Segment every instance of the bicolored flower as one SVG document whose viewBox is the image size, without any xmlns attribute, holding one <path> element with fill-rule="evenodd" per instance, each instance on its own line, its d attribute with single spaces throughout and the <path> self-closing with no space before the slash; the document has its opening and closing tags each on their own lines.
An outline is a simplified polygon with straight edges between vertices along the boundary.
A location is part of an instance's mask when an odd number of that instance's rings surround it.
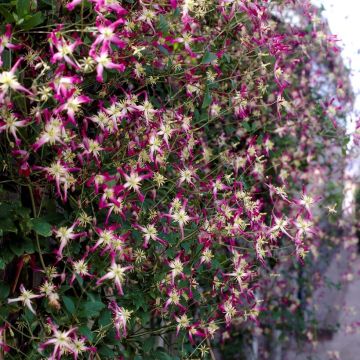
<svg viewBox="0 0 360 360">
<path fill-rule="evenodd" d="M 18 128 L 25 127 L 30 122 L 27 120 L 19 120 L 13 113 L 9 112 L 5 112 L 0 118 L 0 133 L 5 131 L 5 132 L 9 133 L 14 137 L 15 141 L 16 144 L 19 145 L 21 141 L 17 136 L 17 132 Z"/>
<path fill-rule="evenodd" d="M 63 256 L 63 250 L 70 240 L 72 240 L 86 235 L 86 232 L 75 233 L 74 230 L 77 225 L 78 227 L 78 222 L 75 222 L 69 227 L 62 226 L 55 230 L 54 231 L 55 236 L 60 242 L 60 246 L 56 253 L 57 253 L 57 256 L 61 259 Z"/>
<path fill-rule="evenodd" d="M 119 16 L 123 16 L 127 14 L 128 12 L 125 8 L 120 5 L 120 1 L 118 0 L 90 0 L 91 2 L 95 4 L 95 10 L 102 13 L 114 12 Z"/>
<path fill-rule="evenodd" d="M 30 290 L 26 290 L 24 286 L 22 285 L 20 285 L 20 290 L 21 294 L 19 297 L 11 299 L 8 299 L 8 303 L 21 302 L 34 314 L 36 315 L 36 313 L 32 305 L 31 300 L 42 297 L 44 295 L 36 295 Z"/>
<path fill-rule="evenodd" d="M 66 135 L 65 128 L 62 122 L 59 118 L 51 118 L 45 125 L 45 127 L 36 141 L 33 145 L 33 149 L 36 151 L 45 144 L 48 143 L 51 145 L 53 145 L 57 142 L 64 145 L 63 139 Z"/>
<path fill-rule="evenodd" d="M 52 32 L 49 37 L 51 48 L 53 54 L 51 58 L 51 62 L 54 63 L 64 60 L 67 63 L 77 69 L 79 68 L 79 65 L 77 64 L 73 54 L 76 48 L 81 44 L 81 40 L 78 39 L 72 43 L 66 40 L 62 37 L 58 37 L 56 32 Z M 53 44 L 57 51 L 57 52 L 53 51 Z"/>
<path fill-rule="evenodd" d="M 81 105 L 84 104 L 91 102 L 91 100 L 88 96 L 82 95 L 76 95 L 74 94 L 66 100 L 66 102 L 59 107 L 58 108 L 56 112 L 59 113 L 63 111 L 66 111 L 69 119 L 74 125 L 77 125 L 75 119 L 75 114 L 79 113 L 81 110 Z"/>
<path fill-rule="evenodd" d="M 98 34 L 94 34 L 95 36 L 95 40 L 91 46 L 90 55 L 96 54 L 95 53 L 98 45 L 102 45 L 103 50 L 111 52 L 111 44 L 115 44 L 118 48 L 122 49 L 126 47 L 126 42 L 119 37 L 116 33 L 116 28 L 120 25 L 125 23 L 125 20 L 121 18 L 113 22 L 112 22 L 101 16 L 97 18 L 97 26 Z"/>
<path fill-rule="evenodd" d="M 83 0 L 73 0 L 67 4 L 66 7 L 69 11 L 70 11 L 74 10 L 75 7 L 80 4 Z"/>
<path fill-rule="evenodd" d="M 33 95 L 31 91 L 30 91 L 24 87 L 19 83 L 15 74 L 16 71 L 19 66 L 21 61 L 22 61 L 22 58 L 19 58 L 13 66 L 10 71 L 4 71 L 0 73 L 0 105 L 3 101 L 6 94 L 7 95 L 9 91 L 9 90 L 13 90 L 23 92 L 31 96 Z"/>
<path fill-rule="evenodd" d="M 103 82 L 103 73 L 104 69 L 114 69 L 119 71 L 120 72 L 124 72 L 126 68 L 124 64 L 117 64 L 113 62 L 109 55 L 108 51 L 102 49 L 99 55 L 94 55 L 94 59 L 97 64 L 96 68 L 97 74 L 96 78 L 98 82 Z"/>
<path fill-rule="evenodd" d="M 103 276 L 101 278 L 97 280 L 96 284 L 97 286 L 101 285 L 104 281 L 109 280 L 113 280 L 116 287 L 119 295 L 123 295 L 123 290 L 122 286 L 126 279 L 126 272 L 132 269 L 134 267 L 132 266 L 124 266 L 124 267 L 119 264 L 116 263 L 114 254 L 112 254 L 111 265 L 108 269 L 108 272 Z"/>
<path fill-rule="evenodd" d="M 114 301 L 112 301 L 109 305 L 109 309 L 112 311 L 113 315 L 113 320 L 116 331 L 117 338 L 120 339 L 127 336 L 127 323 L 130 319 L 131 315 L 133 311 L 128 310 L 123 307 L 118 306 L 118 304 Z"/>
<path fill-rule="evenodd" d="M 143 247 L 146 248 L 148 247 L 149 243 L 150 240 L 157 241 L 163 245 L 166 246 L 168 246 L 167 242 L 158 237 L 158 232 L 154 224 L 150 224 L 146 226 L 142 226 L 138 225 L 135 227 L 137 227 L 142 231 L 144 240 Z"/>
<path fill-rule="evenodd" d="M 73 340 L 76 329 L 75 327 L 72 327 L 67 330 L 61 331 L 58 328 L 54 323 L 50 322 L 49 323 L 52 333 L 52 337 L 40 345 L 40 350 L 43 351 L 46 347 L 50 346 L 54 346 L 54 347 L 50 360 L 60 360 L 64 353 L 68 353 L 73 354 L 75 349 L 74 348 Z"/>
<path fill-rule="evenodd" d="M 0 36 L 0 66 L 2 66 L 3 65 L 2 56 L 1 56 L 3 52 L 5 49 L 9 49 L 14 51 L 20 49 L 21 47 L 21 45 L 16 45 L 11 42 L 12 32 L 12 27 L 10 24 L 6 24 L 5 28 L 5 32 L 4 34 Z"/>
</svg>

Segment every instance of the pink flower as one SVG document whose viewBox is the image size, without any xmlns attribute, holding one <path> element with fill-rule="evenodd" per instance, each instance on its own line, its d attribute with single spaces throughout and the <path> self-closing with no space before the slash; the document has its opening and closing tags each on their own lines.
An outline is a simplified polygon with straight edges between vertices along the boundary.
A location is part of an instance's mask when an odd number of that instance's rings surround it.
<svg viewBox="0 0 360 360">
<path fill-rule="evenodd" d="M 58 142 L 64 145 L 65 145 L 62 139 L 65 135 L 66 134 L 64 125 L 63 125 L 62 121 L 58 118 L 51 118 L 45 125 L 45 127 L 43 131 L 40 135 L 36 142 L 33 145 L 33 149 L 36 151 L 46 143 L 50 143 L 50 145 L 54 145 L 57 141 Z"/>
<path fill-rule="evenodd" d="M 121 49 L 126 48 L 126 41 L 121 40 L 119 36 L 115 34 L 116 28 L 120 25 L 125 23 L 125 20 L 121 18 L 116 21 L 112 22 L 108 20 L 103 17 L 97 17 L 97 28 L 99 32 L 94 42 L 91 47 L 90 55 L 95 54 L 96 48 L 98 45 L 102 44 L 102 50 L 112 52 L 111 45 L 112 43 L 116 45 Z"/>
<path fill-rule="evenodd" d="M 66 5 L 66 8 L 70 11 L 71 11 L 78 5 L 83 1 L 81 0 L 74 0 L 72 1 Z"/>
<path fill-rule="evenodd" d="M 173 9 L 176 9 L 177 7 L 177 0 L 169 0 L 170 4 Z"/>
<path fill-rule="evenodd" d="M 67 201 L 67 191 L 70 186 L 76 181 L 71 174 L 71 172 L 78 171 L 78 168 L 72 168 L 58 160 L 50 165 L 51 166 L 45 167 L 34 166 L 34 170 L 41 170 L 46 172 L 48 177 L 56 182 L 57 193 L 61 199 L 65 202 Z M 63 187 L 63 192 L 61 192 L 61 184 Z"/>
<path fill-rule="evenodd" d="M 76 96 L 78 95 L 72 95 L 72 96 L 68 98 L 66 102 L 59 107 L 56 112 L 59 113 L 62 111 L 66 111 L 69 119 L 74 125 L 76 125 L 75 116 L 75 114 L 79 112 L 81 110 L 81 106 L 82 104 L 91 102 L 91 99 L 87 96 L 82 95 Z"/>
<path fill-rule="evenodd" d="M 70 259 L 71 265 L 72 263 L 73 273 L 70 280 L 70 285 L 72 285 L 77 275 L 83 278 L 87 277 L 92 278 L 95 276 L 93 275 L 89 272 L 89 267 L 87 263 L 86 264 L 86 259 L 88 255 L 87 251 L 85 254 L 80 260 L 74 261 Z"/>
<path fill-rule="evenodd" d="M 74 233 L 74 229 L 78 224 L 78 222 L 74 222 L 70 227 L 67 227 L 63 226 L 58 228 L 59 229 L 54 230 L 55 237 L 59 239 L 60 243 L 60 246 L 56 253 L 57 253 L 57 256 L 61 259 L 63 256 L 62 251 L 63 253 L 63 250 L 70 240 L 72 240 L 86 235 L 86 232 Z"/>
<path fill-rule="evenodd" d="M 51 63 L 55 63 L 61 60 L 63 60 L 70 65 L 77 69 L 80 68 L 73 56 L 75 49 L 81 44 L 81 40 L 77 40 L 72 43 L 68 42 L 63 37 L 57 38 L 57 32 L 52 32 L 49 38 L 51 46 L 52 52 L 53 50 L 53 45 L 55 45 L 57 52 L 53 52 L 53 54 L 51 58 Z"/>
<path fill-rule="evenodd" d="M 125 179 L 126 183 L 124 184 L 124 188 L 127 189 L 135 191 L 138 195 L 141 202 L 143 202 L 145 198 L 143 194 L 140 192 L 141 182 L 144 180 L 152 177 L 152 173 L 148 173 L 140 175 L 138 171 L 132 170 L 131 169 L 130 175 L 127 175 L 122 169 L 118 169 L 118 171 Z"/>
<path fill-rule="evenodd" d="M 44 295 L 36 295 L 30 290 L 26 290 L 24 286 L 22 285 L 20 285 L 20 290 L 21 294 L 19 297 L 11 299 L 8 299 L 8 303 L 11 303 L 21 301 L 32 313 L 36 315 L 36 313 L 33 307 L 32 306 L 31 300 L 33 299 L 42 297 Z"/>
<path fill-rule="evenodd" d="M 123 64 L 117 64 L 113 63 L 107 51 L 103 49 L 102 49 L 100 53 L 100 55 L 96 55 L 95 54 L 94 59 L 97 63 L 96 72 L 97 70 L 97 78 L 96 76 L 97 81 L 102 82 L 103 82 L 103 73 L 104 69 L 115 69 L 121 72 L 125 72 L 125 65 Z"/>
<path fill-rule="evenodd" d="M 171 287 L 167 292 L 168 299 L 166 300 L 164 308 L 167 309 L 170 305 L 174 305 L 178 306 L 183 312 L 186 308 L 180 302 L 181 296 L 183 292 L 183 290 L 179 290 L 174 287 Z"/>
<path fill-rule="evenodd" d="M 305 191 L 305 187 L 303 187 L 303 192 L 300 199 L 296 199 L 295 198 L 294 203 L 299 205 L 306 210 L 307 214 L 311 217 L 312 216 L 312 212 L 311 210 L 313 207 L 321 198 L 320 196 L 316 196 L 314 197 L 310 195 L 308 195 L 306 189 Z"/>
<path fill-rule="evenodd" d="M 118 306 L 118 304 L 114 301 L 113 301 L 109 304 L 109 308 L 113 313 L 113 321 L 115 326 L 117 337 L 118 338 L 126 337 L 127 335 L 126 325 L 130 318 L 133 311 L 128 310 L 123 307 Z"/>
<path fill-rule="evenodd" d="M 157 241 L 163 245 L 168 247 L 168 243 L 160 238 L 159 239 L 157 230 L 153 224 L 150 224 L 146 226 L 135 225 L 135 227 L 139 228 L 143 233 L 143 235 L 142 235 L 144 239 L 143 247 L 146 248 L 148 247 L 149 243 L 150 240 Z"/>
<path fill-rule="evenodd" d="M 133 268 L 133 266 L 127 266 L 123 267 L 120 265 L 116 263 L 114 254 L 112 254 L 112 256 L 111 265 L 106 274 L 99 279 L 96 283 L 97 286 L 101 285 L 104 281 L 109 280 L 113 280 L 118 291 L 118 295 L 123 295 L 123 291 L 122 286 L 126 278 L 125 273 Z"/>
<path fill-rule="evenodd" d="M 4 131 L 8 132 L 6 133 L 11 133 L 15 140 L 15 142 L 18 146 L 21 142 L 21 141 L 17 136 L 17 130 L 18 128 L 26 126 L 29 122 L 28 120 L 18 120 L 16 116 L 13 113 L 9 112 L 8 113 L 4 113 L 3 117 L 0 120 L 0 134 Z"/>
<path fill-rule="evenodd" d="M 82 79 L 79 77 L 75 75 L 71 76 L 65 76 L 60 74 L 54 78 L 54 81 L 49 85 L 54 89 L 55 93 L 55 97 L 60 100 L 69 96 L 75 85 L 81 83 Z M 62 67 L 60 66 L 58 70 L 59 70 L 63 71 Z"/>
<path fill-rule="evenodd" d="M 3 101 L 5 96 L 9 91 L 10 90 L 14 90 L 23 92 L 29 95 L 33 95 L 33 94 L 19 83 L 15 74 L 16 71 L 19 65 L 23 58 L 19 58 L 13 66 L 10 71 L 4 71 L 0 73 L 0 105 Z"/>
<path fill-rule="evenodd" d="M 13 50 L 17 50 L 21 48 L 21 45 L 16 45 L 11 43 L 12 29 L 11 25 L 9 24 L 8 23 L 5 27 L 5 32 L 4 34 L 0 36 L 0 66 L 2 66 L 3 65 L 2 58 L 1 56 L 5 48 Z"/>
<path fill-rule="evenodd" d="M 57 326 L 50 321 L 49 324 L 53 334 L 53 337 L 46 341 L 40 345 L 40 350 L 44 350 L 48 345 L 53 345 L 54 347 L 50 360 L 60 360 L 64 352 L 68 352 L 74 354 L 75 350 L 73 342 L 76 329 L 74 326 L 65 331 L 59 331 Z"/>
<path fill-rule="evenodd" d="M 91 2 L 95 4 L 95 10 L 104 13 L 111 12 L 111 11 L 115 12 L 118 16 L 122 16 L 127 14 L 129 12 L 121 6 L 118 0 L 90 0 Z"/>
</svg>

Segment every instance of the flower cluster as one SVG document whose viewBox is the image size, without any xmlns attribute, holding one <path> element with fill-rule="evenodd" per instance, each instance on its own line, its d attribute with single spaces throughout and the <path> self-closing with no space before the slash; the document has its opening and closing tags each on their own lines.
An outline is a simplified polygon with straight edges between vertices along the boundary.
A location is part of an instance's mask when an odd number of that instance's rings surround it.
<svg viewBox="0 0 360 360">
<path fill-rule="evenodd" d="M 39 351 L 54 360 L 69 355 L 75 359 L 98 350 L 106 358 L 129 358 L 150 352 L 154 358 L 162 358 L 150 339 L 172 331 L 183 336 L 174 348 L 184 359 L 207 354 L 204 344 L 216 344 L 218 331 L 228 334 L 235 323 L 259 324 L 259 315 L 266 307 L 258 296 L 262 283 L 269 282 L 276 263 L 303 262 L 311 246 L 311 238 L 317 233 L 316 210 L 323 198 L 307 186 L 316 170 L 319 178 L 327 176 L 329 159 L 338 155 L 338 144 L 343 135 L 342 125 L 338 122 L 349 98 L 347 82 L 334 76 L 335 94 L 325 100 L 319 99 L 329 64 L 337 61 L 336 39 L 326 36 L 317 19 L 318 11 L 306 1 L 283 1 L 272 5 L 267 0 L 148 1 L 73 0 L 52 14 L 57 20 L 28 32 L 7 25 L 0 41 L 0 135 L 6 149 L 3 158 L 9 169 L 9 179 L 25 189 L 31 201 L 22 205 L 31 209 L 29 237 L 37 245 L 23 251 L 33 259 L 23 265 L 13 289 L 20 285 L 20 296 L 8 299 L 13 316 L 1 326 L 0 348 L 18 348 L 20 352 Z M 25 323 L 21 332 L 29 331 L 31 342 L 20 344 L 16 334 L 6 343 L 3 333 L 16 326 L 16 318 Z M 302 24 L 287 24 L 286 11 L 297 13 Z M 23 273 L 30 268 L 38 275 L 32 285 Z M 44 2 L 42 11 L 50 14 L 55 9 Z M 138 343 L 140 338 L 147 339 L 147 348 Z"/>
</svg>

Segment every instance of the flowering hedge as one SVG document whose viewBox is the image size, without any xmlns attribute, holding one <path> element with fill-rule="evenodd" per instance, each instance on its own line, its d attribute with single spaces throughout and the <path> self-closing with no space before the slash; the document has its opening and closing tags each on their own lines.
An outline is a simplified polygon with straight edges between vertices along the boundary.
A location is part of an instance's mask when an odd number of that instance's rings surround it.
<svg viewBox="0 0 360 360">
<path fill-rule="evenodd" d="M 0 44 L 1 159 L 4 167 L 0 222 L 3 238 L 0 259 L 3 280 L 0 286 L 0 346 L 5 355 L 18 359 L 59 358 L 186 359 L 214 356 L 213 350 L 229 336 L 237 322 L 245 329 L 261 323 L 261 313 L 275 308 L 271 298 L 271 278 L 281 264 L 302 263 L 317 231 L 313 208 L 326 198 L 310 192 L 307 186 L 314 175 L 326 179 L 344 141 L 341 117 L 350 97 L 344 69 L 339 61 L 335 37 L 328 35 L 317 11 L 306 1 L 193 0 L 123 0 L 75 0 L 66 4 L 51 0 L 18 0 L 0 6 L 0 13 L 4 19 Z M 299 23 L 287 23 L 289 13 Z M 296 312 L 297 303 L 288 307 Z"/>
</svg>

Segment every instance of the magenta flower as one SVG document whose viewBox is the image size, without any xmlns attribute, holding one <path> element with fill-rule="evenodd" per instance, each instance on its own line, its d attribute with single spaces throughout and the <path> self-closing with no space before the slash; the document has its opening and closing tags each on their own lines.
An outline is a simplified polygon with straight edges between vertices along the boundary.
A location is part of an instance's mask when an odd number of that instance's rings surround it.
<svg viewBox="0 0 360 360">
<path fill-rule="evenodd" d="M 97 286 L 101 285 L 104 281 L 109 280 L 113 280 L 116 287 L 119 295 L 123 295 L 123 291 L 122 286 L 126 279 L 126 271 L 132 270 L 133 266 L 127 266 L 123 267 L 120 265 L 116 263 L 114 254 L 112 254 L 111 265 L 107 273 L 98 280 L 97 280 L 96 284 Z"/>
<path fill-rule="evenodd" d="M 12 30 L 12 26 L 9 24 L 8 23 L 5 27 L 5 32 L 4 34 L 0 36 L 0 66 L 2 66 L 3 65 L 2 56 L 1 56 L 3 52 L 6 48 L 14 51 L 20 49 L 21 47 L 21 45 L 16 45 L 12 43 L 11 44 Z"/>
<path fill-rule="evenodd" d="M 102 185 L 115 179 L 115 176 L 113 176 L 107 173 L 107 172 L 103 172 L 105 173 L 93 175 L 87 182 L 86 185 L 90 187 L 93 184 L 96 193 L 99 193 L 99 189 Z"/>
<path fill-rule="evenodd" d="M 133 311 L 128 310 L 123 307 L 118 306 L 118 305 L 115 301 L 111 301 L 109 305 L 109 309 L 112 311 L 113 315 L 113 319 L 114 325 L 116 330 L 117 338 L 120 339 L 127 336 L 127 323 L 129 320 Z"/>
<path fill-rule="evenodd" d="M 295 198 L 294 203 L 300 206 L 304 209 L 305 209 L 307 213 L 311 218 L 312 214 L 312 210 L 313 206 L 322 198 L 319 196 L 314 197 L 310 195 L 309 196 L 304 186 L 302 194 L 300 199 L 296 199 Z"/>
<path fill-rule="evenodd" d="M 53 44 L 56 48 L 57 52 L 53 52 L 53 54 L 51 58 L 51 62 L 54 63 L 64 60 L 67 63 L 77 69 L 79 68 L 79 65 L 77 64 L 73 54 L 76 48 L 81 44 L 81 40 L 77 40 L 72 43 L 68 42 L 63 37 L 57 38 L 57 32 L 52 32 L 49 38 L 51 46 L 51 50 L 53 51 Z"/>
<path fill-rule="evenodd" d="M 150 245 L 149 244 L 150 240 L 157 241 L 163 245 L 166 246 L 168 246 L 167 242 L 158 237 L 158 232 L 156 228 L 153 224 L 150 224 L 146 226 L 135 225 L 135 227 L 139 228 L 142 231 L 144 240 L 143 247 L 146 248 Z"/>
<path fill-rule="evenodd" d="M 120 203 L 118 199 L 120 192 L 124 191 L 124 187 L 121 185 L 117 185 L 113 187 L 111 187 L 105 184 L 102 189 L 103 193 L 100 199 L 99 204 L 99 208 L 101 209 L 107 207 L 112 203 L 119 207 L 121 206 L 121 201 Z"/>
<path fill-rule="evenodd" d="M 63 331 L 59 331 L 56 325 L 49 321 L 50 329 L 51 327 L 53 337 L 49 339 L 40 345 L 40 351 L 44 350 L 47 346 L 51 345 L 55 347 L 54 348 L 50 360 L 60 360 L 63 354 L 66 353 L 75 354 L 75 348 L 73 342 L 76 329 L 75 327 L 72 327 L 67 330 Z"/>
<path fill-rule="evenodd" d="M 4 96 L 9 92 L 10 88 L 11 90 L 20 91 L 32 96 L 33 94 L 19 83 L 15 74 L 16 71 L 19 65 L 23 58 L 19 58 L 13 66 L 10 71 L 4 71 L 0 73 L 0 105 L 4 100 Z"/>
<path fill-rule="evenodd" d="M 28 125 L 29 121 L 27 120 L 18 120 L 18 119 L 13 113 L 9 112 L 4 114 L 2 118 L 0 118 L 0 133 L 4 132 L 4 131 L 11 134 L 14 138 L 17 145 L 20 145 L 21 141 L 17 136 L 17 129 Z"/>
<path fill-rule="evenodd" d="M 21 301 L 32 313 L 36 315 L 36 313 L 33 307 L 32 306 L 31 300 L 42 297 L 44 295 L 36 295 L 30 290 L 26 290 L 24 286 L 22 285 L 20 285 L 20 290 L 21 294 L 20 296 L 16 298 L 8 299 L 8 303 L 18 302 Z"/>
<path fill-rule="evenodd" d="M 125 179 L 125 184 L 123 185 L 125 189 L 127 189 L 135 191 L 138 195 L 141 202 L 143 202 L 145 198 L 143 194 L 140 191 L 141 186 L 141 182 L 146 179 L 148 179 L 152 177 L 152 173 L 148 173 L 140 175 L 138 171 L 132 170 L 128 176 L 122 169 L 118 169 L 118 171 Z"/>
<path fill-rule="evenodd" d="M 96 243 L 91 249 L 91 251 L 95 251 L 100 245 L 108 249 L 112 247 L 112 246 L 118 239 L 118 235 L 114 233 L 117 227 L 116 225 L 111 225 L 104 229 L 98 228 L 97 227 L 96 231 L 99 236 L 99 238 Z"/>
<path fill-rule="evenodd" d="M 96 38 L 91 47 L 90 54 L 91 55 L 95 54 L 98 45 L 102 45 L 102 50 L 112 52 L 111 44 L 114 44 L 121 49 L 126 48 L 126 42 L 120 39 L 120 37 L 115 33 L 118 26 L 125 23 L 125 20 L 121 18 L 113 22 L 108 20 L 103 17 L 97 17 L 97 28 L 99 32 L 96 36 Z"/>
<path fill-rule="evenodd" d="M 73 168 L 63 163 L 59 160 L 55 161 L 57 162 L 53 162 L 49 167 L 44 167 L 34 166 L 34 169 L 37 169 L 45 171 L 50 180 L 55 180 L 57 192 L 58 196 L 65 202 L 67 201 L 67 191 L 71 185 L 76 181 L 70 173 L 80 170 L 77 168 Z M 63 188 L 63 192 L 61 192 L 61 184 Z"/>
<path fill-rule="evenodd" d="M 73 9 L 83 1 L 81 0 L 72 0 L 71 2 L 66 5 L 66 8 L 70 11 L 75 10 Z"/>
<path fill-rule="evenodd" d="M 59 113 L 66 110 L 70 123 L 71 121 L 74 125 L 78 125 L 77 124 L 75 120 L 75 114 L 79 113 L 81 110 L 81 105 L 87 103 L 91 102 L 91 100 L 88 96 L 82 95 L 76 96 L 78 95 L 72 95 L 72 96 L 68 98 L 66 102 L 59 107 L 58 108 L 56 112 Z"/>
<path fill-rule="evenodd" d="M 183 311 L 186 310 L 185 306 L 184 306 L 180 303 L 182 292 L 183 294 L 183 290 L 178 290 L 177 288 L 173 287 L 169 289 L 168 288 L 167 294 L 168 298 L 166 302 L 165 301 L 164 309 L 167 309 L 170 305 L 174 305 L 178 307 Z"/>
<path fill-rule="evenodd" d="M 119 1 L 117 0 L 90 0 L 91 2 L 95 4 L 95 10 L 102 13 L 113 12 L 115 12 L 118 16 L 122 16 L 127 14 L 129 12 L 121 6 Z"/>
<path fill-rule="evenodd" d="M 74 222 L 70 227 L 66 227 L 64 226 L 57 228 L 59 229 L 54 230 L 55 237 L 59 239 L 60 243 L 60 248 L 56 251 L 58 258 L 62 259 L 63 255 L 63 250 L 70 240 L 72 240 L 86 235 L 86 232 L 75 233 L 74 230 L 75 228 L 78 224 L 78 222 Z"/>
<path fill-rule="evenodd" d="M 183 278 L 185 278 L 184 273 L 184 263 L 181 261 L 180 256 L 179 254 L 175 259 L 169 262 L 169 266 L 171 269 L 170 273 L 171 275 L 171 284 L 174 285 L 175 280 L 176 276 L 180 276 Z"/>
<path fill-rule="evenodd" d="M 45 127 L 43 131 L 40 135 L 36 142 L 33 145 L 33 149 L 36 151 L 45 144 L 48 143 L 53 146 L 56 142 L 63 144 L 61 145 L 65 145 L 62 139 L 63 139 L 66 133 L 65 128 L 62 122 L 59 118 L 51 118 L 45 125 Z"/>
<path fill-rule="evenodd" d="M 70 280 L 70 285 L 72 285 L 77 275 L 84 279 L 86 277 L 91 278 L 95 277 L 89 271 L 89 267 L 87 261 L 86 263 L 86 259 L 88 255 L 88 253 L 86 253 L 80 260 L 74 261 L 70 259 L 71 265 L 72 263 L 73 273 Z"/>
<path fill-rule="evenodd" d="M 61 74 L 61 72 L 58 73 L 59 76 L 56 76 L 53 82 L 50 84 L 54 91 L 55 91 L 55 95 L 57 99 L 61 100 L 62 98 L 66 98 L 69 96 L 75 85 L 81 83 L 82 79 L 79 77 L 75 75 L 71 76 L 65 76 Z M 63 71 L 62 67 L 58 68 L 62 71 Z"/>
<path fill-rule="evenodd" d="M 103 82 L 103 73 L 104 69 L 115 69 L 119 71 L 120 72 L 124 72 L 126 68 L 124 64 L 114 64 L 109 56 L 109 54 L 105 49 L 101 49 L 100 55 L 94 55 L 94 60 L 95 60 L 97 64 L 96 68 L 97 74 L 96 78 L 98 82 Z"/>
</svg>

